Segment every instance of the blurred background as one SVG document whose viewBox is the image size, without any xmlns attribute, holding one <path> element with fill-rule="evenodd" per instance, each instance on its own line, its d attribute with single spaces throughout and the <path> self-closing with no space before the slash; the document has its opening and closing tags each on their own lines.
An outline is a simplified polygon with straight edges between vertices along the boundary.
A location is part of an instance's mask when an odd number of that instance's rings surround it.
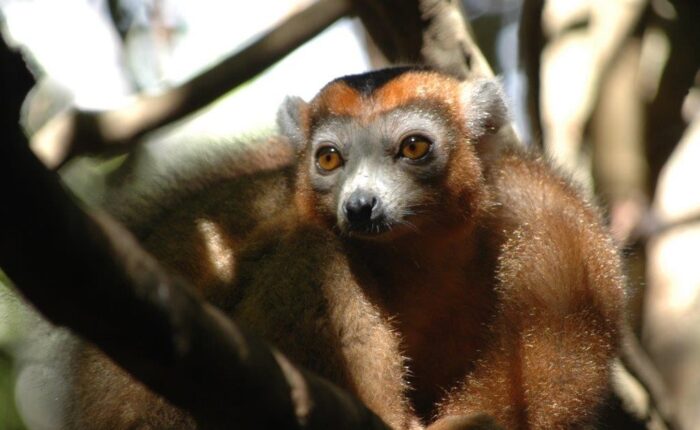
<svg viewBox="0 0 700 430">
<path fill-rule="evenodd" d="M 525 144 L 540 146 L 604 207 L 613 234 L 626 258 L 631 302 L 630 323 L 668 388 L 668 402 L 681 429 L 700 429 L 700 170 L 700 8 L 693 1 L 643 0 L 464 0 L 462 5 L 480 47 L 507 90 L 517 132 Z M 57 115 L 72 108 L 87 111 L 117 109 L 129 104 L 136 94 L 156 94 L 180 85 L 237 52 L 286 19 L 315 2 L 311 0 L 259 0 L 252 2 L 169 0 L 0 0 L 4 36 L 27 51 L 38 83 L 23 106 L 23 125 L 31 137 Z M 275 113 L 284 96 L 292 94 L 308 99 L 331 79 L 387 64 L 357 18 L 343 18 L 259 75 L 185 119 L 145 137 L 143 145 L 153 161 L 183 145 L 189 148 L 204 141 L 265 133 L 273 129 Z M 65 333 L 53 331 L 13 295 L 0 271 L 0 429 L 53 429 L 55 416 L 50 406 L 55 390 L 28 397 L 21 393 L 36 390 L 29 375 L 51 373 L 51 346 L 68 341 Z M 120 161 L 86 158 L 73 160 L 60 170 L 65 182 L 89 204 L 100 204 L 112 191 L 105 177 Z"/>
</svg>

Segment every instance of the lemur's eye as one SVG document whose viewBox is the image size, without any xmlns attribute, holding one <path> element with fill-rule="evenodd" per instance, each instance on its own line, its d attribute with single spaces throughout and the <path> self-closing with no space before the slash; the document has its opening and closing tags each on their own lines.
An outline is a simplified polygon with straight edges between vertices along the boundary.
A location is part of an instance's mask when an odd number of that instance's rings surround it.
<svg viewBox="0 0 700 430">
<path fill-rule="evenodd" d="M 401 156 L 413 160 L 417 160 L 425 156 L 430 150 L 432 143 L 429 139 L 421 135 L 410 135 L 402 140 L 399 152 Z"/>
<path fill-rule="evenodd" d="M 316 154 L 316 162 L 319 168 L 325 171 L 330 171 L 334 170 L 339 167 L 343 164 L 343 160 L 340 154 L 336 148 L 328 146 L 326 146 L 319 149 Z"/>
</svg>

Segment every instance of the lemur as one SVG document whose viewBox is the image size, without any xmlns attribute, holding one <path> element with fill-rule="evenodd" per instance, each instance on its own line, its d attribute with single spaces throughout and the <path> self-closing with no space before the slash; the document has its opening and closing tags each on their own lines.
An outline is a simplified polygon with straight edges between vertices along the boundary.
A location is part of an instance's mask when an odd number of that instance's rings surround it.
<svg viewBox="0 0 700 430">
<path fill-rule="evenodd" d="M 287 159 L 266 171 L 226 180 L 209 181 L 202 189 L 191 191 L 137 229 L 145 246 L 166 265 L 183 276 L 242 325 L 262 335 L 295 361 L 354 393 L 394 429 L 445 428 L 462 418 L 486 413 L 505 429 L 565 429 L 594 425 L 607 396 L 611 360 L 615 358 L 625 297 L 620 259 L 595 207 L 541 155 L 519 147 L 512 133 L 502 92 L 497 81 L 484 79 L 464 81 L 425 68 L 399 67 L 339 78 L 326 85 L 310 102 L 288 97 L 280 110 L 278 121 L 284 140 L 274 139 L 270 151 Z M 74 397 L 69 417 L 74 428 L 194 428 L 196 423 L 147 391 L 87 345 L 74 352 Z M 261 165 L 275 163 L 262 156 Z"/>
</svg>

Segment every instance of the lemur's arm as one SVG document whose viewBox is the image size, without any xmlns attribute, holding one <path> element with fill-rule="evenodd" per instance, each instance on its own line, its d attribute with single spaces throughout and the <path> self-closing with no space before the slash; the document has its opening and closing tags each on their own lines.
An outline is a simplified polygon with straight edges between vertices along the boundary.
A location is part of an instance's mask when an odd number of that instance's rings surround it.
<svg viewBox="0 0 700 430">
<path fill-rule="evenodd" d="M 491 414 L 506 428 L 557 429 L 591 423 L 609 394 L 608 381 L 612 359 L 616 355 L 624 296 L 620 259 L 595 210 L 587 206 L 567 182 L 551 170 L 541 159 L 515 153 L 503 157 L 490 173 L 500 206 L 495 215 L 497 224 L 505 233 L 497 273 L 500 302 L 498 316 L 490 329 L 493 337 L 473 372 L 440 408 L 443 415 L 459 415 L 483 412 Z"/>
</svg>

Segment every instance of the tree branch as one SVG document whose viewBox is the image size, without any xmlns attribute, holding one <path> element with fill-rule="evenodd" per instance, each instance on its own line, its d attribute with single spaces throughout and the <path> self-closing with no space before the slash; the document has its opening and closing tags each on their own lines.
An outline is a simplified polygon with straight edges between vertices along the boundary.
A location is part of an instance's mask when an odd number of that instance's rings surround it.
<svg viewBox="0 0 700 430">
<path fill-rule="evenodd" d="M 60 115 L 52 120 L 32 138 L 31 148 L 48 168 L 58 168 L 74 155 L 89 152 L 104 152 L 107 147 L 115 151 L 126 151 L 144 135 L 181 118 L 207 105 L 219 97 L 255 76 L 318 34 L 336 21 L 350 12 L 350 6 L 347 0 L 320 0 L 291 17 L 246 48 L 180 86 L 154 96 L 139 96 L 133 104 L 124 108 L 105 112 L 87 112 L 73 111 Z"/>
<path fill-rule="evenodd" d="M 667 430 L 678 430 L 681 428 L 678 422 L 676 409 L 669 394 L 665 383 L 657 368 L 640 342 L 628 325 L 625 325 L 623 333 L 623 339 L 620 356 L 622 364 L 632 377 L 636 379 L 646 392 L 649 399 L 649 409 L 655 411 Z"/>
<path fill-rule="evenodd" d="M 545 45 L 545 38 L 542 26 L 542 17 L 545 0 L 524 0 L 522 8 L 518 37 L 519 43 L 519 60 L 525 72 L 527 78 L 526 95 L 527 110 L 532 143 L 541 147 L 543 134 L 540 100 L 541 87 L 540 76 L 541 55 Z"/>
<path fill-rule="evenodd" d="M 690 88 L 694 85 L 694 81 L 700 65 L 700 53 L 697 48 L 697 44 L 700 39 L 700 28 L 696 20 L 700 13 L 700 3 L 674 0 L 670 2 L 675 10 L 676 19 L 657 19 L 658 23 L 667 36 L 670 50 L 669 57 L 659 81 L 655 96 L 647 107 L 645 136 L 646 150 L 646 158 L 649 164 L 649 176 L 647 191 L 651 201 L 654 197 L 658 180 L 663 168 L 684 134 L 687 124 L 681 113 L 682 104 Z"/>
<path fill-rule="evenodd" d="M 55 174 L 46 170 L 31 152 L 17 122 L 17 111 L 31 80 L 19 57 L 11 55 L 3 42 L 0 46 L 0 77 L 3 82 L 18 82 L 15 88 L 5 86 L 1 123 L 5 134 L 0 150 L 0 194 L 4 203 L 0 206 L 0 266 L 27 298 L 54 323 L 66 326 L 95 344 L 123 368 L 174 404 L 191 412 L 199 424 L 206 428 L 226 428 L 235 423 L 243 428 L 366 429 L 386 429 L 386 425 L 360 402 L 323 379 L 293 365 L 283 356 L 256 338 L 244 332 L 219 311 L 199 298 L 185 282 L 167 273 L 141 248 L 127 231 L 104 214 L 87 215 L 63 188 Z"/>
<path fill-rule="evenodd" d="M 352 0 L 354 8 L 374 41 L 388 60 L 392 63 L 425 64 L 463 79 L 474 77 L 492 77 L 493 73 L 475 41 L 462 12 L 458 2 L 443 0 Z"/>
</svg>

